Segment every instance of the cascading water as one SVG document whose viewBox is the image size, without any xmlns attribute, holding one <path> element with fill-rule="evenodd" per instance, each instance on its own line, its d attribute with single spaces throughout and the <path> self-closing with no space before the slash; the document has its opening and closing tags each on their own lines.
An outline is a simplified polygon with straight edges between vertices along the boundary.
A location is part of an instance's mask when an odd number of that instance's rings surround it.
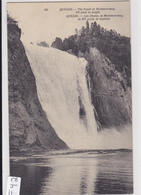
<svg viewBox="0 0 141 195">
<path fill-rule="evenodd" d="M 97 126 L 93 110 L 94 109 L 92 105 L 87 84 L 86 73 L 86 67 L 87 63 L 84 58 L 78 58 L 65 52 L 61 51 L 57 49 L 51 48 L 40 47 L 35 44 L 25 44 L 26 53 L 30 63 L 31 67 L 36 79 L 37 91 L 39 99 L 44 110 L 51 124 L 60 138 L 67 143 L 70 148 L 77 149 L 85 149 L 108 148 L 120 148 L 121 136 L 118 132 L 114 132 L 114 137 L 117 139 L 113 139 L 112 130 L 108 136 L 105 132 L 101 137 L 97 132 Z M 128 144 L 125 140 L 126 135 L 121 137 L 126 148 Z"/>
<path fill-rule="evenodd" d="M 87 136 L 97 137 L 97 127 L 93 111 L 93 107 L 91 103 L 87 86 L 86 77 L 86 67 L 87 63 L 85 59 L 81 58 L 79 59 L 76 57 L 67 53 L 68 52 L 63 52 L 53 48 L 44 48 L 36 45 L 30 44 L 26 48 L 26 52 L 32 69 L 36 79 L 37 88 L 38 96 L 43 108 L 45 111 L 48 118 L 55 130 L 59 137 L 67 143 L 69 147 L 74 148 L 85 148 L 88 143 Z"/>
</svg>

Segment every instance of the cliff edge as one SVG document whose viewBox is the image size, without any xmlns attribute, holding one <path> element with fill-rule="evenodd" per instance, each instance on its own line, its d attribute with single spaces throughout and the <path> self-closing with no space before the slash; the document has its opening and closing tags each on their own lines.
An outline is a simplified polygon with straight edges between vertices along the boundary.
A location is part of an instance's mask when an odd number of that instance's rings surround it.
<svg viewBox="0 0 141 195">
<path fill-rule="evenodd" d="M 21 34 L 21 30 L 15 21 L 8 16 L 8 67 L 9 89 L 9 127 L 10 149 L 13 150 L 23 150 L 25 151 L 30 149 L 34 150 L 35 149 L 64 149 L 68 148 L 66 144 L 59 138 L 49 122 L 45 113 L 42 108 L 37 95 L 37 91 L 35 82 L 35 78 L 33 74 L 28 60 L 25 51 L 24 47 L 20 39 Z"/>
</svg>

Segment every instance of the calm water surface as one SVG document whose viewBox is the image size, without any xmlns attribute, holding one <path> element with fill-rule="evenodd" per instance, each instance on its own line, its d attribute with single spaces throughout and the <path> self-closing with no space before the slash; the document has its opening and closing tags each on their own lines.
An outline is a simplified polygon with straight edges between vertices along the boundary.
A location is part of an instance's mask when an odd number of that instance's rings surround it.
<svg viewBox="0 0 141 195">
<path fill-rule="evenodd" d="M 11 156 L 11 176 L 18 176 L 22 178 L 21 189 L 21 195 L 80 195 L 111 194 L 133 194 L 133 175 L 132 154 L 131 150 L 93 150 L 82 151 L 70 150 L 68 151 L 39 152 L 33 153 L 21 153 L 23 154 L 13 153 Z"/>
</svg>

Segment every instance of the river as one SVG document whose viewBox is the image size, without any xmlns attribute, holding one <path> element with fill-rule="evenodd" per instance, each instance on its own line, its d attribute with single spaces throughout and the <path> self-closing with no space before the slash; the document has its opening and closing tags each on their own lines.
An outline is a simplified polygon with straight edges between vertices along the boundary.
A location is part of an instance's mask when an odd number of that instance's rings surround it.
<svg viewBox="0 0 141 195">
<path fill-rule="evenodd" d="M 22 178 L 21 183 L 21 195 L 83 195 L 106 194 L 133 194 L 133 173 L 132 154 L 132 150 L 126 150 L 122 149 L 120 150 L 76 150 L 41 152 L 33 152 L 13 153 L 11 159 L 11 176 L 19 176 Z"/>
</svg>

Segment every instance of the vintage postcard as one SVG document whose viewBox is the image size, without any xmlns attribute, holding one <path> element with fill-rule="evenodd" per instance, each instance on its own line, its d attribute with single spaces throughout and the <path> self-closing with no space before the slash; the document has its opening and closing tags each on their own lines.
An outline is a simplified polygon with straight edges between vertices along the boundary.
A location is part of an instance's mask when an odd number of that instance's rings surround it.
<svg viewBox="0 0 141 195">
<path fill-rule="evenodd" d="M 133 159 L 132 126 L 132 89 L 131 66 L 131 38 L 130 15 L 130 1 L 113 1 L 107 2 L 103 1 L 91 2 L 43 2 L 7 3 L 7 19 L 8 63 L 8 82 L 9 104 L 9 128 L 10 174 L 12 176 L 21 177 L 21 195 L 84 195 L 107 194 L 133 194 L 134 190 L 133 185 Z"/>
</svg>

